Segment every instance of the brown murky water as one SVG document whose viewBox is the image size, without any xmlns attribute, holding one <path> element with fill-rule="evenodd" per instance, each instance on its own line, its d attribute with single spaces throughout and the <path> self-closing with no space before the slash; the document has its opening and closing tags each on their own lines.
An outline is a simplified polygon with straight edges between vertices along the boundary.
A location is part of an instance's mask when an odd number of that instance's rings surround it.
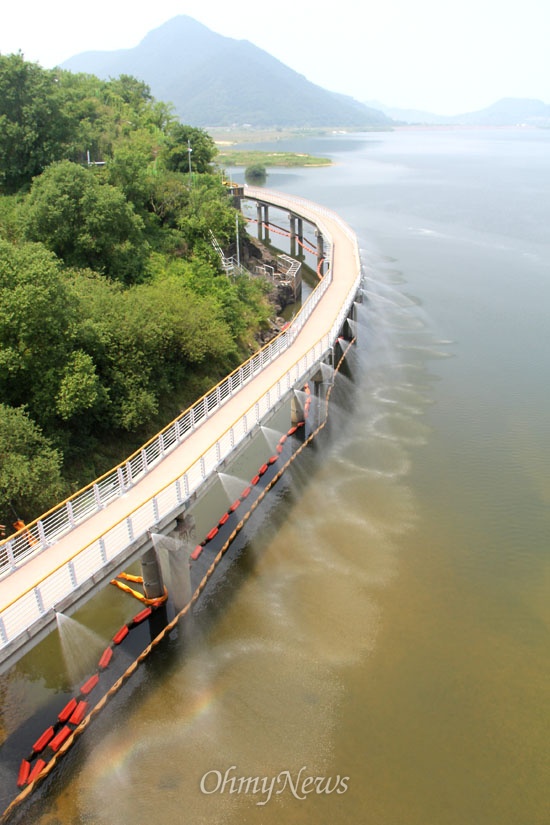
<svg viewBox="0 0 550 825">
<path fill-rule="evenodd" d="M 167 824 L 365 823 L 381 825 L 543 825 L 548 822 L 550 658 L 549 653 L 550 406 L 547 331 L 549 297 L 550 133 L 521 130 L 477 133 L 425 132 L 333 137 L 299 149 L 333 154 L 335 167 L 270 175 L 269 186 L 304 195 L 337 210 L 356 229 L 364 249 L 367 301 L 358 308 L 357 343 L 332 394 L 329 430 L 295 463 L 257 524 L 218 601 L 224 606 L 199 618 L 190 641 L 177 640 L 143 667 L 134 687 L 121 693 L 89 730 L 20 821 L 51 825 L 142 825 L 155 817 Z M 2 679 L 3 726 L 11 731 L 64 683 L 53 639 Z M 110 591 L 88 606 L 79 619 L 107 638 L 134 609 Z"/>
</svg>

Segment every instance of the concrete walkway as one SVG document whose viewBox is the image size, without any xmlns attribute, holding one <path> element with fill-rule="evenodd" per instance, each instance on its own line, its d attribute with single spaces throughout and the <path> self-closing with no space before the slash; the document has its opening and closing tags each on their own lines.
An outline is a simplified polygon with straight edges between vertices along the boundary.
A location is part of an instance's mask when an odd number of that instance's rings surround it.
<svg viewBox="0 0 550 825">
<path fill-rule="evenodd" d="M 254 407 L 255 402 L 303 355 L 331 329 L 359 274 L 359 261 L 357 243 L 354 235 L 338 216 L 312 203 L 262 189 L 245 189 L 245 195 L 291 211 L 316 224 L 321 222 L 324 232 L 331 236 L 333 281 L 291 346 L 245 385 L 219 409 L 210 416 L 178 446 L 123 495 L 73 529 L 50 547 L 37 553 L 19 568 L 0 580 L 0 613 L 34 588 L 60 567 L 66 564 L 85 548 L 126 518 L 199 459 L 212 444 L 250 409 Z"/>
</svg>

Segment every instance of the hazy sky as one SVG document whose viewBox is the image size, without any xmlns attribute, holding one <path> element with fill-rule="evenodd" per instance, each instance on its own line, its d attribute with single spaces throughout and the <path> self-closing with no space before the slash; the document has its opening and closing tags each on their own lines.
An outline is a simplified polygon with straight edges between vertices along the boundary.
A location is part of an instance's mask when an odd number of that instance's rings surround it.
<svg viewBox="0 0 550 825">
<path fill-rule="evenodd" d="M 203 0 L 197 4 L 187 0 L 163 0 L 157 3 L 141 3 L 137 0 L 99 0 L 78 4 L 71 0 L 27 0 L 5 4 L 0 25 L 0 53 L 5 54 L 21 50 L 26 59 L 50 68 L 83 51 L 131 48 L 139 43 L 147 33 L 180 13 L 189 15 L 220 34 L 239 39 L 247 39 L 319 85 L 364 101 L 375 100 L 391 106 L 412 107 L 442 114 L 457 114 L 482 108 L 503 97 L 532 97 L 550 103 L 550 0 L 392 0 L 370 3 L 359 0 L 337 0 L 333 3 L 307 0 L 277 0 L 268 4 L 254 0 Z"/>
</svg>

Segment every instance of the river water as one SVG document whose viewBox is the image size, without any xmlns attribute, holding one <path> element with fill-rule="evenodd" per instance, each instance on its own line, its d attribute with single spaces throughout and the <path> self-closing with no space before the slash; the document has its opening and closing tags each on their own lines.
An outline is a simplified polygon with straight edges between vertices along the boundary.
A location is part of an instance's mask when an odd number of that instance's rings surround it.
<svg viewBox="0 0 550 825">
<path fill-rule="evenodd" d="M 295 463 L 248 537 L 238 564 L 194 632 L 192 642 L 173 641 L 171 651 L 149 659 L 130 689 L 122 691 L 89 729 L 21 821 L 50 825 L 141 825 L 156 817 L 167 825 L 242 825 L 362 823 L 369 825 L 543 825 L 549 822 L 550 591 L 550 360 L 547 336 L 550 298 L 550 130 L 430 130 L 412 129 L 277 143 L 273 148 L 330 155 L 333 167 L 270 172 L 268 186 L 312 199 L 337 211 L 358 233 L 364 266 L 366 299 L 357 309 L 357 344 L 334 384 L 327 430 Z M 53 639 L 1 680 L 3 729 L 9 732 L 64 683 Z M 121 596 L 113 589 L 81 611 L 80 620 L 108 639 L 120 624 Z"/>
</svg>

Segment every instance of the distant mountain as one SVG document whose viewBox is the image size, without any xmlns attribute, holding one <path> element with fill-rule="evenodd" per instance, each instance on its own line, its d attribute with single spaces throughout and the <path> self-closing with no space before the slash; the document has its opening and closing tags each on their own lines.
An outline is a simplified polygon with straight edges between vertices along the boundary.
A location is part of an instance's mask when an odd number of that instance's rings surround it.
<svg viewBox="0 0 550 825">
<path fill-rule="evenodd" d="M 389 128 L 392 121 L 385 115 L 349 97 L 330 92 L 314 84 L 247 40 L 237 40 L 219 35 L 188 16 L 180 15 L 152 31 L 135 48 L 108 52 L 87 52 L 76 55 L 63 63 L 62 68 L 75 72 L 85 72 L 106 79 L 128 73 L 147 83 L 156 99 L 172 103 L 176 112 L 183 122 L 199 127 L 249 124 L 256 127 L 300 127 Z"/>
<path fill-rule="evenodd" d="M 539 100 L 519 98 L 503 98 L 490 106 L 481 110 L 452 116 L 444 116 L 417 110 L 388 107 L 383 104 L 371 102 L 367 104 L 375 107 L 397 122 L 410 124 L 443 125 L 500 126 L 513 126 L 522 125 L 550 127 L 550 105 L 546 104 Z"/>
<path fill-rule="evenodd" d="M 407 108 L 391 107 L 379 102 L 367 101 L 366 104 L 375 108 L 381 111 L 387 116 L 398 123 L 432 125 L 433 124 L 442 124 L 451 123 L 453 120 L 452 116 L 447 116 L 439 115 L 421 110 Z"/>
<path fill-rule="evenodd" d="M 516 98 L 504 98 L 482 110 L 457 116 L 453 121 L 467 125 L 498 126 L 530 125 L 535 126 L 550 125 L 550 105 L 546 104 L 539 100 Z"/>
</svg>

